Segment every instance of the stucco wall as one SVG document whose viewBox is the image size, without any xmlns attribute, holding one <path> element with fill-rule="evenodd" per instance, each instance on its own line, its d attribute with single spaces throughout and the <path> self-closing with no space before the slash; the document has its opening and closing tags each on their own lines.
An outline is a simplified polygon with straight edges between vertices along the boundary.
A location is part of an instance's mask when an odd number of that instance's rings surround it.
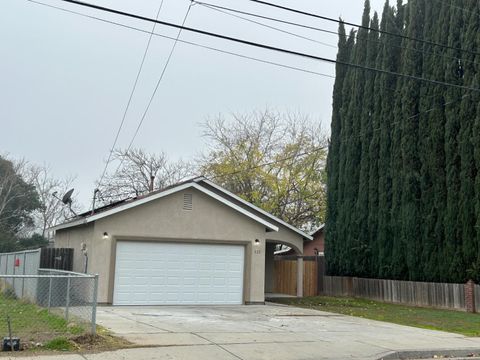
<svg viewBox="0 0 480 360">
<path fill-rule="evenodd" d="M 265 232 L 265 226 L 195 189 L 187 189 L 98 220 L 93 225 L 61 230 L 57 232 L 55 246 L 60 247 L 68 246 L 75 249 L 74 269 L 81 269 L 83 261 L 80 249 L 80 242 L 87 242 L 89 257 L 88 273 L 99 273 L 99 287 L 98 300 L 102 303 L 111 303 L 113 299 L 116 242 L 125 240 L 138 241 L 178 241 L 224 243 L 236 243 L 245 245 L 245 262 L 244 301 L 248 303 L 263 302 L 265 286 L 265 260 L 266 238 L 278 237 L 287 242 L 291 242 L 303 249 L 300 236 L 284 228 L 277 232 Z M 193 210 L 183 210 L 183 197 L 185 193 L 193 194 Z M 109 235 L 107 239 L 102 239 L 105 232 Z M 256 238 L 261 242 L 254 246 Z"/>
<path fill-rule="evenodd" d="M 85 268 L 85 256 L 81 250 L 81 244 L 85 243 L 87 247 L 87 254 L 90 258 L 90 251 L 92 248 L 92 244 L 94 229 L 94 224 L 88 224 L 86 225 L 75 227 L 75 231 L 64 230 L 60 230 L 56 232 L 55 237 L 55 247 L 60 248 L 74 248 L 73 271 L 78 272 L 84 272 Z M 88 266 L 87 272 L 92 272 Z"/>
</svg>

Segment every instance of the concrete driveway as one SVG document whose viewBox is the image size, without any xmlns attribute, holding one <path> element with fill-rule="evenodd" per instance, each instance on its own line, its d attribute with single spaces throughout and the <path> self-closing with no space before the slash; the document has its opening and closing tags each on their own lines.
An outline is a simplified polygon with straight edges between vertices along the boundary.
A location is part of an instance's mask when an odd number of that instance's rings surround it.
<svg viewBox="0 0 480 360">
<path fill-rule="evenodd" d="M 465 349 L 469 352 L 480 348 L 480 338 L 470 338 L 449 333 L 419 329 L 312 310 L 276 305 L 264 306 L 226 306 L 184 307 L 174 306 L 152 307 L 99 307 L 97 317 L 98 323 L 116 334 L 138 345 L 152 347 L 147 349 L 132 349 L 94 355 L 88 355 L 88 359 L 102 360 L 115 359 L 188 359 L 249 360 L 266 359 L 287 360 L 310 359 L 379 359 L 396 351 L 442 349 Z"/>
</svg>

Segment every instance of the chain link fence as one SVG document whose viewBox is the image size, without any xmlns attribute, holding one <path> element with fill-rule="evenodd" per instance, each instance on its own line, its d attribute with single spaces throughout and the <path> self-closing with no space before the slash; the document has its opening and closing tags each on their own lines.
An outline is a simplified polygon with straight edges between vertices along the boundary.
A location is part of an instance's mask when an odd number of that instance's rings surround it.
<svg viewBox="0 0 480 360">
<path fill-rule="evenodd" d="M 87 333 L 96 334 L 96 314 L 98 283 L 98 276 L 53 269 L 39 269 L 40 253 L 36 251 L 18 253 L 0 254 L 0 339 L 11 336 L 20 338 L 24 348 L 39 346 L 59 337 L 79 336 Z"/>
</svg>

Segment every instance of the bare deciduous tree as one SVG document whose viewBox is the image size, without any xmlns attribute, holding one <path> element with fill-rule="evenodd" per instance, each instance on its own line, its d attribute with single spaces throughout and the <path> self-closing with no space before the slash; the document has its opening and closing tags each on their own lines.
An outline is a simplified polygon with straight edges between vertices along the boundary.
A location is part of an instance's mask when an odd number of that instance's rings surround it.
<svg viewBox="0 0 480 360">
<path fill-rule="evenodd" d="M 161 189 L 178 182 L 190 176 L 192 172 L 192 168 L 190 164 L 183 161 L 173 162 L 169 161 L 165 153 L 162 152 L 157 154 L 147 152 L 138 148 L 134 148 L 129 150 L 115 150 L 113 160 L 121 163 L 113 173 L 107 173 L 102 183 L 97 184 L 100 191 L 100 199 L 103 203 L 107 203 L 133 196 L 139 196 L 155 190 Z"/>
<path fill-rule="evenodd" d="M 66 205 L 59 200 L 71 187 L 76 177 L 70 176 L 63 179 L 56 178 L 51 175 L 51 168 L 47 166 L 32 166 L 27 167 L 25 177 L 29 183 L 33 184 L 37 191 L 41 205 L 41 207 L 34 212 L 33 216 L 35 227 L 35 231 L 46 237 L 46 230 L 72 217 L 72 213 Z M 81 205 L 76 201 L 74 196 L 71 207 L 77 213 L 81 211 Z"/>
</svg>

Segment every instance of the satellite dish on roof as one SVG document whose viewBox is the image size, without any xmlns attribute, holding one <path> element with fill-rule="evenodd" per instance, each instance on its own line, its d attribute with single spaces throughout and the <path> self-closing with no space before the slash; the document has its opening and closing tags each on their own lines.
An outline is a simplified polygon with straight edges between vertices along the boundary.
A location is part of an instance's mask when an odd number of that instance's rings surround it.
<svg viewBox="0 0 480 360">
<path fill-rule="evenodd" d="M 65 205 L 73 203 L 72 202 L 72 198 L 71 198 L 74 191 L 74 189 L 72 188 L 63 196 L 62 201 Z"/>
</svg>

